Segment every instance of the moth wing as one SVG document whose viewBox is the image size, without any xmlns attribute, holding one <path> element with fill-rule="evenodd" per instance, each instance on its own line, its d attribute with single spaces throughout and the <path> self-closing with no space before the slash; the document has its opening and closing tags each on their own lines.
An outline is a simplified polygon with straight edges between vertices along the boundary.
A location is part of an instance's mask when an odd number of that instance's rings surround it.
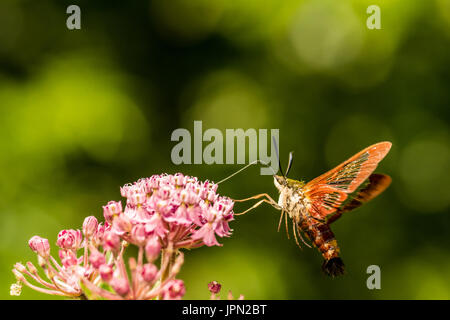
<svg viewBox="0 0 450 320">
<path fill-rule="evenodd" d="M 362 183 L 368 179 L 379 163 L 386 155 L 389 151 L 392 144 L 389 142 L 381 142 L 370 146 L 361 151 L 331 170 L 312 180 L 303 187 L 305 197 L 309 205 L 309 212 L 315 218 L 323 220 L 329 218 L 329 215 L 335 213 L 342 205 L 345 200 L 347 200 L 349 194 L 353 193 Z"/>
<path fill-rule="evenodd" d="M 343 213 L 351 211 L 357 208 L 378 196 L 380 194 L 390 185 L 392 180 L 390 176 L 383 174 L 371 174 L 368 179 L 368 184 L 362 188 L 353 195 L 349 195 L 349 201 L 345 202 L 341 207 L 337 209 L 336 213 L 327 219 L 327 223 L 331 223 L 337 220 Z"/>
<path fill-rule="evenodd" d="M 336 211 L 348 197 L 346 193 L 336 188 L 332 187 L 323 186 L 319 186 L 312 189 L 305 193 L 305 198 L 307 201 L 307 207 L 309 212 L 313 217 L 321 220 L 325 220 L 329 216 L 336 212 Z"/>
</svg>

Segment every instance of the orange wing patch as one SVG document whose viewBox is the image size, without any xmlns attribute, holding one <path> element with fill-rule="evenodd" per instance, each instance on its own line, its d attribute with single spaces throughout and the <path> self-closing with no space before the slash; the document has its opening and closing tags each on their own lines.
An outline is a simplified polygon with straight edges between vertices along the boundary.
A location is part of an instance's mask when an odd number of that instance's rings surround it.
<svg viewBox="0 0 450 320">
<path fill-rule="evenodd" d="M 342 204 L 347 199 L 347 195 L 354 192 L 371 174 L 376 168 L 378 164 L 386 155 L 389 151 L 392 144 L 389 142 L 381 142 L 366 148 L 333 169 L 307 183 L 303 189 L 306 197 L 309 203 L 309 210 L 311 215 L 318 219 L 324 219 L 330 214 L 334 213 Z"/>
<path fill-rule="evenodd" d="M 382 174 L 371 174 L 368 179 L 368 184 L 360 190 L 351 195 L 351 200 L 347 202 L 341 207 L 331 216 L 327 216 L 327 223 L 330 224 L 339 218 L 343 213 L 351 211 L 357 208 L 378 196 L 380 194 L 391 184 L 392 179 L 388 175 Z"/>
<path fill-rule="evenodd" d="M 327 185 L 322 185 L 316 187 L 305 193 L 307 199 L 310 205 L 309 210 L 312 216 L 318 219 L 323 219 L 330 214 L 334 213 L 341 205 L 347 198 L 347 194 L 335 188 L 326 186 Z"/>
</svg>

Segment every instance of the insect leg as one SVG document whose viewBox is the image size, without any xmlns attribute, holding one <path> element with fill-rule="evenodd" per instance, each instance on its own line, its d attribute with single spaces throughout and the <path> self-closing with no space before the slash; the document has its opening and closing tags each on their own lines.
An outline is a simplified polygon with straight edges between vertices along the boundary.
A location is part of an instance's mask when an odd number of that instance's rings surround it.
<svg viewBox="0 0 450 320">
<path fill-rule="evenodd" d="M 295 240 L 295 241 L 297 245 L 300 249 L 303 249 L 299 243 L 296 233 L 297 229 L 296 231 L 296 223 L 294 222 L 292 223 L 293 227 L 293 232 Z"/>
<path fill-rule="evenodd" d="M 285 211 L 285 220 L 286 230 L 287 238 L 290 239 L 289 233 L 288 230 L 288 221 L 287 217 L 288 219 L 288 215 Z"/>
<path fill-rule="evenodd" d="M 277 232 L 279 232 L 281 225 L 284 213 L 285 214 L 286 214 L 284 210 L 282 210 L 280 217 L 280 218 L 278 226 Z"/>
<path fill-rule="evenodd" d="M 238 200 L 233 199 L 234 202 L 243 202 L 255 199 L 258 199 L 262 197 L 266 197 L 268 201 L 265 202 L 267 202 L 273 206 L 277 209 L 281 209 L 276 201 L 271 198 L 267 193 L 263 193 L 244 199 L 236 199 Z"/>
<path fill-rule="evenodd" d="M 243 212 L 239 213 L 234 213 L 234 215 L 242 215 L 254 209 L 260 205 L 265 202 L 271 204 L 272 206 L 272 204 L 269 200 L 265 199 L 263 199 L 261 200 L 251 207 Z"/>
<path fill-rule="evenodd" d="M 301 240 L 307 247 L 311 248 L 311 244 L 310 246 L 304 239 L 302 235 L 302 233 L 300 229 L 299 228 L 298 223 L 297 225 L 297 231 L 299 236 Z"/>
</svg>

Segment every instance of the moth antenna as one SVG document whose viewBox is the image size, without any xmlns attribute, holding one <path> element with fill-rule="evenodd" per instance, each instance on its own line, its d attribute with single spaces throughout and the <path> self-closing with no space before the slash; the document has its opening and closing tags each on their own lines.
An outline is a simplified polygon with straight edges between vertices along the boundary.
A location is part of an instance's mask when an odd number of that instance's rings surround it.
<svg viewBox="0 0 450 320">
<path fill-rule="evenodd" d="M 276 173 L 273 169 L 269 164 L 264 162 L 261 160 L 255 160 L 232 174 L 218 182 L 217 184 L 224 182 L 229 179 L 236 175 L 242 171 L 246 170 L 249 167 L 258 163 L 262 164 L 262 165 L 270 167 L 274 175 L 276 175 Z"/>
<path fill-rule="evenodd" d="M 278 150 L 278 146 L 274 136 L 272 136 L 272 140 L 275 146 L 275 150 L 278 161 L 279 167 L 279 169 L 283 177 L 286 178 L 286 177 L 282 170 L 279 154 Z"/>
<path fill-rule="evenodd" d="M 293 154 L 292 150 L 289 154 L 289 158 L 288 165 L 286 171 L 286 176 L 287 176 L 291 168 L 293 161 Z"/>
</svg>

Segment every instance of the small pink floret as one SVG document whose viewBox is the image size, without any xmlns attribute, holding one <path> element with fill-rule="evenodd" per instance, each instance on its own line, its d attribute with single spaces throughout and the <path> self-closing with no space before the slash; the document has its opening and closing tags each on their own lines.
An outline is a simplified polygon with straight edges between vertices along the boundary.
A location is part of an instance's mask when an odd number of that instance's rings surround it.
<svg viewBox="0 0 450 320">
<path fill-rule="evenodd" d="M 44 258 L 48 258 L 50 254 L 50 247 L 48 239 L 42 238 L 38 236 L 33 236 L 29 241 L 29 246 L 33 251 L 39 255 Z"/>
</svg>

